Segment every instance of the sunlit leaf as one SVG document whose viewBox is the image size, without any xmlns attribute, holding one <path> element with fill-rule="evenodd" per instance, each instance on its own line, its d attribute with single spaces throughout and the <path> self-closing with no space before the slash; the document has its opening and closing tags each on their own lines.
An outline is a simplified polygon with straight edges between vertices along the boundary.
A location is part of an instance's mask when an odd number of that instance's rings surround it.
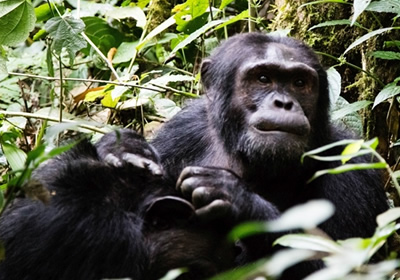
<svg viewBox="0 0 400 280">
<path fill-rule="evenodd" d="M 274 243 L 280 245 L 298 249 L 304 249 L 323 252 L 334 253 L 340 252 L 341 248 L 338 244 L 331 240 L 318 236 L 307 234 L 289 234 L 277 239 Z"/>
<path fill-rule="evenodd" d="M 249 16 L 249 10 L 245 10 L 236 16 L 231 18 L 227 21 L 221 24 L 214 29 L 217 30 L 222 28 L 226 26 L 236 22 L 240 20 L 247 19 Z"/>
<path fill-rule="evenodd" d="M 343 54 L 344 55 L 349 51 L 367 40 L 373 37 L 393 29 L 392 27 L 387 27 L 389 28 L 384 28 L 375 30 L 364 35 L 356 40 L 347 48 Z"/>
<path fill-rule="evenodd" d="M 327 71 L 329 87 L 329 95 L 331 103 L 332 104 L 336 103 L 337 100 L 340 95 L 341 91 L 341 78 L 340 74 L 334 67 L 330 67 Z"/>
<path fill-rule="evenodd" d="M 386 100 L 390 98 L 399 94 L 400 94 L 400 86 L 397 85 L 398 80 L 400 80 L 398 77 L 395 81 L 387 85 L 379 92 L 374 101 L 374 104 L 372 108 L 374 108 L 381 103 Z"/>
<path fill-rule="evenodd" d="M 335 210 L 334 205 L 330 202 L 326 200 L 311 200 L 309 202 L 292 207 L 284 212 L 278 219 L 268 222 L 268 231 L 285 231 L 295 229 L 311 229 L 317 227 L 318 225 L 332 216 Z"/>
<path fill-rule="evenodd" d="M 346 157 L 342 159 L 342 164 L 344 164 L 352 158 L 352 154 L 353 155 L 360 151 L 361 147 L 364 142 L 363 140 L 358 140 L 360 141 L 356 141 L 346 146 L 344 150 L 343 150 L 341 154 L 348 157 Z"/>
<path fill-rule="evenodd" d="M 400 218 L 400 207 L 396 207 L 388 210 L 385 212 L 377 216 L 376 220 L 377 220 L 378 227 L 382 227 Z"/>
<path fill-rule="evenodd" d="M 352 17 L 351 25 L 353 25 L 354 24 L 356 20 L 359 16 L 367 7 L 370 4 L 371 0 L 354 0 L 353 6 L 354 12 L 353 16 Z"/>
<path fill-rule="evenodd" d="M 233 1 L 234 0 L 222 0 L 219 8 L 221 10 L 223 9 Z"/>
<path fill-rule="evenodd" d="M 140 52 L 146 44 L 156 36 L 171 26 L 176 23 L 176 22 L 173 16 L 172 16 L 152 30 L 140 43 L 136 48 L 137 51 Z"/>
<path fill-rule="evenodd" d="M 359 170 L 376 169 L 383 169 L 387 168 L 387 164 L 383 162 L 378 162 L 376 163 L 366 163 L 350 164 L 342 165 L 338 167 L 331 169 L 319 170 L 321 171 L 316 172 L 313 176 L 308 182 L 309 183 L 319 177 L 323 175 L 330 174 L 335 175 L 351 171 Z"/>
<path fill-rule="evenodd" d="M 323 152 L 333 148 L 335 147 L 347 145 L 354 142 L 358 140 L 351 139 L 345 139 L 338 141 L 318 148 L 307 152 L 302 155 L 301 161 L 303 162 L 305 157 L 311 156 L 312 155 L 316 155 Z"/>
<path fill-rule="evenodd" d="M 381 12 L 389 13 L 400 14 L 400 1 L 396 0 L 382 0 L 380 1 L 375 1 L 371 2 L 369 6 L 366 9 L 366 10 L 371 11 L 382 13 Z"/>
<path fill-rule="evenodd" d="M 185 39 L 181 42 L 172 50 L 171 55 L 176 53 L 179 50 L 183 48 L 189 44 L 203 34 L 208 30 L 215 26 L 216 26 L 224 22 L 223 20 L 215 20 L 208 23 L 202 27 L 191 34 Z"/>
<path fill-rule="evenodd" d="M 25 162 L 27 157 L 26 153 L 17 147 L 16 145 L 8 143 L 2 143 L 1 146 L 3 151 L 12 170 L 16 171 L 23 170 L 25 165 Z"/>
</svg>

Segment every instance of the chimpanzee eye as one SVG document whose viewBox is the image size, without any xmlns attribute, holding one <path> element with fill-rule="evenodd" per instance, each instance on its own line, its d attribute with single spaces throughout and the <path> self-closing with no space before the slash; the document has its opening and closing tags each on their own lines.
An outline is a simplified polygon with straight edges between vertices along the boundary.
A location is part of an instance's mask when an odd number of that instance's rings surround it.
<svg viewBox="0 0 400 280">
<path fill-rule="evenodd" d="M 268 76 L 264 75 L 260 75 L 258 78 L 258 80 L 262 83 L 271 83 L 271 81 Z"/>
<path fill-rule="evenodd" d="M 294 85 L 297 87 L 304 87 L 306 84 L 304 80 L 302 79 L 298 79 L 294 81 Z"/>
</svg>

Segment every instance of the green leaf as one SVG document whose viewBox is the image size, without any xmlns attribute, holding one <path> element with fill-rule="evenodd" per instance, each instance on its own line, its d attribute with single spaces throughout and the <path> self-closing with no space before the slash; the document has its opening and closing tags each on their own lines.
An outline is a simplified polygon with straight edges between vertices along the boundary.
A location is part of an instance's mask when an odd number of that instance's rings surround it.
<svg viewBox="0 0 400 280">
<path fill-rule="evenodd" d="M 146 44 L 156 36 L 171 26 L 176 23 L 175 18 L 172 16 L 154 29 L 144 38 L 136 48 L 137 51 L 140 52 Z"/>
<path fill-rule="evenodd" d="M 177 106 L 175 102 L 169 99 L 165 98 L 161 98 L 159 99 L 155 99 L 154 101 L 154 105 L 156 110 L 158 114 L 168 119 L 172 118 L 173 116 L 181 110 L 179 106 Z"/>
<path fill-rule="evenodd" d="M 350 25 L 351 23 L 351 21 L 346 19 L 342 19 L 344 20 L 339 20 L 327 21 L 316 25 L 310 28 L 309 31 L 310 31 L 317 28 L 332 26 L 343 25 Z M 354 25 L 358 27 L 362 27 L 359 23 L 355 22 Z"/>
<path fill-rule="evenodd" d="M 54 3 L 50 3 L 48 2 L 39 6 L 34 9 L 37 21 L 38 22 L 43 22 L 48 20 L 54 16 L 54 14 L 57 14 L 56 9 L 57 8 L 60 13 L 63 14 L 65 10 L 65 7 L 61 5 L 55 5 Z"/>
<path fill-rule="evenodd" d="M 370 4 L 367 8 L 366 10 L 376 12 L 380 12 L 391 13 L 400 14 L 400 1 L 396 0 L 383 0 L 379 1 L 375 1 L 371 3 Z"/>
<path fill-rule="evenodd" d="M 23 151 L 16 146 L 16 145 L 8 143 L 2 143 L 1 147 L 8 162 L 13 171 L 17 171 L 22 170 L 24 169 L 25 163 L 27 156 L 24 151 Z"/>
<path fill-rule="evenodd" d="M 82 20 L 86 26 L 85 33 L 89 38 L 102 52 L 105 56 L 112 47 L 117 47 L 123 42 L 124 36 L 121 32 L 116 29 L 112 28 L 105 20 L 97 17 L 83 17 Z M 87 55 L 89 54 L 90 46 L 81 51 Z"/>
<path fill-rule="evenodd" d="M 395 221 L 400 218 L 400 207 L 396 207 L 388 210 L 381 214 L 377 216 L 376 220 L 378 225 L 378 227 L 383 227 Z"/>
<path fill-rule="evenodd" d="M 398 77 L 395 81 L 385 86 L 383 90 L 379 92 L 374 101 L 374 104 L 372 108 L 374 108 L 379 104 L 388 99 L 399 94 L 400 94 L 400 86 L 397 86 L 397 82 L 399 79 Z"/>
<path fill-rule="evenodd" d="M 144 28 L 146 24 L 146 16 L 142 9 L 139 9 L 141 8 L 135 6 L 131 7 L 132 6 L 129 6 L 125 7 L 121 7 L 115 8 L 111 11 L 106 12 L 106 16 L 116 19 L 120 20 L 121 19 L 130 18 L 134 18 L 136 21 L 136 26 L 142 28 Z"/>
<path fill-rule="evenodd" d="M 329 87 L 329 93 L 331 104 L 337 103 L 336 102 L 340 95 L 341 91 L 341 78 L 340 74 L 334 67 L 330 67 L 327 71 Z"/>
<path fill-rule="evenodd" d="M 371 0 L 354 0 L 353 6 L 354 12 L 353 16 L 352 17 L 351 25 L 353 25 L 358 17 L 367 7 L 370 4 Z"/>
<path fill-rule="evenodd" d="M 177 51 L 183 48 L 189 44 L 207 31 L 213 27 L 218 25 L 224 22 L 223 20 L 215 20 L 208 23 L 202 27 L 191 34 L 176 46 L 172 51 L 170 57 L 174 55 Z"/>
<path fill-rule="evenodd" d="M 117 52 L 113 59 L 113 63 L 116 64 L 130 61 L 135 54 L 137 45 L 138 45 L 138 41 L 134 41 L 136 42 L 124 42 L 118 47 Z"/>
<path fill-rule="evenodd" d="M 219 8 L 221 10 L 223 9 L 233 1 L 234 0 L 222 0 Z"/>
<path fill-rule="evenodd" d="M 8 72 L 6 64 L 7 59 L 0 53 L 0 75 L 5 74 L 3 75 L 8 75 Z M 0 48 L 1 50 L 1 45 Z"/>
<path fill-rule="evenodd" d="M 356 141 L 346 146 L 344 150 L 343 150 L 341 154 L 343 156 L 347 156 L 342 159 L 342 164 L 344 164 L 348 161 L 353 157 L 353 155 L 357 154 L 360 150 L 364 141 L 365 140 L 358 140 L 360 141 Z"/>
<path fill-rule="evenodd" d="M 230 24 L 237 22 L 237 21 L 249 18 L 249 10 L 245 10 L 238 15 L 234 17 L 233 17 L 227 21 L 216 27 L 215 30 L 221 29 L 222 28 Z"/>
<path fill-rule="evenodd" d="M 236 226 L 230 233 L 229 232 L 228 239 L 232 241 L 236 241 L 245 238 L 249 236 L 258 234 L 268 232 L 268 223 L 266 222 L 246 222 Z"/>
<path fill-rule="evenodd" d="M 318 1 L 314 1 L 303 4 L 300 6 L 298 7 L 300 8 L 310 5 L 320 4 L 331 3 L 336 3 L 347 4 L 349 3 L 345 0 L 316 0 Z"/>
<path fill-rule="evenodd" d="M 399 52 L 385 51 L 378 51 L 371 53 L 371 56 L 373 56 L 377 58 L 388 60 L 400 60 L 400 54 Z"/>
<path fill-rule="evenodd" d="M 350 104 L 336 111 L 332 112 L 331 119 L 333 120 L 337 120 L 342 118 L 347 115 L 358 111 L 365 108 L 371 104 L 372 104 L 372 101 L 362 100 L 363 101 L 358 101 Z"/>
<path fill-rule="evenodd" d="M 53 43 L 52 46 L 56 53 L 60 55 L 63 48 L 65 48 L 69 54 L 71 60 L 73 60 L 75 56 L 76 52 L 86 47 L 86 42 L 80 33 L 84 32 L 85 25 L 81 19 L 77 19 L 70 17 L 58 17 L 52 18 L 45 24 L 45 29 L 53 39 Z"/>
<path fill-rule="evenodd" d="M 343 165 L 332 169 L 328 169 L 317 171 L 314 175 L 307 183 L 311 182 L 317 178 L 323 175 L 330 174 L 335 175 L 351 171 L 359 170 L 374 169 L 383 169 L 387 168 L 387 164 L 383 162 L 378 162 L 376 163 L 367 163 L 349 164 Z"/>
<path fill-rule="evenodd" d="M 350 139 L 343 139 L 345 140 L 341 140 L 318 148 L 307 152 L 302 155 L 301 161 L 303 162 L 304 158 L 310 156 L 318 154 L 333 148 L 336 147 L 350 144 L 358 140 Z"/>
<path fill-rule="evenodd" d="M 359 38 L 355 41 L 347 48 L 343 54 L 344 55 L 349 51 L 372 37 L 376 36 L 387 31 L 394 29 L 395 28 L 389 27 L 388 28 L 384 28 L 373 31 L 366 34 Z"/>
<path fill-rule="evenodd" d="M 284 212 L 278 219 L 274 220 L 268 222 L 268 231 L 285 231 L 295 229 L 311 229 L 317 227 L 321 223 L 329 218 L 333 215 L 335 210 L 333 204 L 327 200 L 321 200 L 312 200 L 306 203 L 292 207 Z"/>
<path fill-rule="evenodd" d="M 289 234 L 277 239 L 274 243 L 274 245 L 278 244 L 280 245 L 298 249 L 304 249 L 323 252 L 334 253 L 338 253 L 341 251 L 341 247 L 338 244 L 331 240 L 318 236 L 307 234 Z"/>
<path fill-rule="evenodd" d="M 33 30 L 35 23 L 36 19 L 33 6 L 30 1 L 22 0 L 0 0 L 0 45 L 14 46 L 21 42 L 25 41 L 29 34 Z"/>
</svg>

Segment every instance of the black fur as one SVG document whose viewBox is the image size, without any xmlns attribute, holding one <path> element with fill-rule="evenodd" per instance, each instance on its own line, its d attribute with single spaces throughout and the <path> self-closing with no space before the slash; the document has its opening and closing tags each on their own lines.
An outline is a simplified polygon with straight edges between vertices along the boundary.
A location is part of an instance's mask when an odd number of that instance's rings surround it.
<svg viewBox="0 0 400 280">
<path fill-rule="evenodd" d="M 161 155 L 162 164 L 171 178 L 176 179 L 185 166 L 211 166 L 232 170 L 241 177 L 246 186 L 282 211 L 292 206 L 312 199 L 325 198 L 333 202 L 336 207 L 335 215 L 320 226 L 333 239 L 343 239 L 351 237 L 368 237 L 372 235 L 376 226 L 375 217 L 388 208 L 386 197 L 383 190 L 380 172 L 375 170 L 357 171 L 348 172 L 340 175 L 325 175 L 309 184 L 306 183 L 316 171 L 340 165 L 338 162 L 328 163 L 307 160 L 304 164 L 300 164 L 300 156 L 307 151 L 346 138 L 353 138 L 352 134 L 334 126 L 329 120 L 329 100 L 327 76 L 316 55 L 311 49 L 299 41 L 289 38 L 269 36 L 258 33 L 235 35 L 223 43 L 202 66 L 201 77 L 205 92 L 205 96 L 199 100 L 194 101 L 163 126 L 152 143 Z M 274 111 L 273 121 L 285 123 L 281 126 L 296 131 L 296 127 L 286 120 L 296 115 L 300 118 L 306 117 L 305 129 L 299 131 L 308 137 L 285 133 L 270 134 L 266 133 L 252 134 L 249 121 L 256 114 L 270 114 Z M 278 82 L 276 88 L 272 82 L 263 85 L 252 76 L 244 77 L 246 72 L 243 67 L 252 64 L 263 64 L 259 67 Z M 312 81 L 305 89 L 300 86 L 298 91 L 285 81 L 290 79 L 293 72 L 301 76 L 305 72 L 305 82 Z M 247 206 L 241 208 L 245 213 L 254 201 L 240 202 L 240 196 L 235 201 Z M 354 159 L 353 163 L 371 161 L 370 156 Z M 235 196 L 240 193 L 231 189 L 231 195 Z M 288 108 L 277 108 L 283 102 Z M 262 126 L 268 117 L 261 117 Z M 308 94 L 299 94 L 302 90 Z M 310 129 L 307 133 L 307 122 Z M 266 219 L 269 213 L 264 213 Z M 278 123 L 277 130 L 281 129 Z"/>
<path fill-rule="evenodd" d="M 178 279 L 202 279 L 233 266 L 235 254 L 233 245 L 226 243 L 225 236 L 229 228 L 214 228 L 197 220 L 193 206 L 188 202 L 178 197 L 174 185 L 169 185 L 161 174 L 152 174 L 153 170 L 136 166 L 126 162 L 121 158 L 127 153 L 132 153 L 158 164 L 158 156 L 153 148 L 145 142 L 143 138 L 130 131 L 125 130 L 105 135 L 95 147 L 85 140 L 71 150 L 47 162 L 36 171 L 34 178 L 49 190 L 51 198 L 48 204 L 27 198 L 19 199 L 0 217 L 0 238 L 6 250 L 6 258 L 0 265 L 0 280 L 33 280 L 40 279 L 53 280 L 120 278 L 129 277 L 136 280 L 145 279 L 158 279 L 171 269 L 183 267 L 188 267 L 188 272 Z M 122 162 L 104 163 L 104 159 L 111 153 Z"/>
</svg>

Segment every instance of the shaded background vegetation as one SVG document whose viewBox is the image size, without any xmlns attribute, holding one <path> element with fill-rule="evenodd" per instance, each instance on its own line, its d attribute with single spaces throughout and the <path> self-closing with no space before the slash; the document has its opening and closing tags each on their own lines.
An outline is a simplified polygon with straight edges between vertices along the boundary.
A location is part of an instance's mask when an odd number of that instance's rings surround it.
<svg viewBox="0 0 400 280">
<path fill-rule="evenodd" d="M 318 52 L 329 73 L 332 99 L 332 120 L 360 133 L 367 139 L 376 137 L 380 140 L 377 149 L 394 171 L 398 168 L 399 107 L 400 51 L 399 22 L 400 2 L 396 0 L 331 1 L 283 0 L 258 1 L 232 0 L 211 1 L 205 0 L 171 1 L 160 0 L 46 1 L 9 0 L 0 3 L 0 175 L 0 209 L 21 193 L 40 198 L 41 189 L 24 183 L 38 164 L 68 148 L 60 144 L 65 140 L 72 141 L 88 134 L 95 140 L 103 134 L 119 127 L 133 128 L 150 138 L 161 124 L 176 114 L 187 100 L 202 95 L 197 71 L 201 62 L 220 41 L 236 33 L 254 31 L 291 36 L 305 41 Z M 386 188 L 394 205 L 399 205 L 397 190 L 388 182 Z M 389 271 L 398 266 L 396 261 Z M 392 232 L 398 227 L 393 225 Z"/>
</svg>

